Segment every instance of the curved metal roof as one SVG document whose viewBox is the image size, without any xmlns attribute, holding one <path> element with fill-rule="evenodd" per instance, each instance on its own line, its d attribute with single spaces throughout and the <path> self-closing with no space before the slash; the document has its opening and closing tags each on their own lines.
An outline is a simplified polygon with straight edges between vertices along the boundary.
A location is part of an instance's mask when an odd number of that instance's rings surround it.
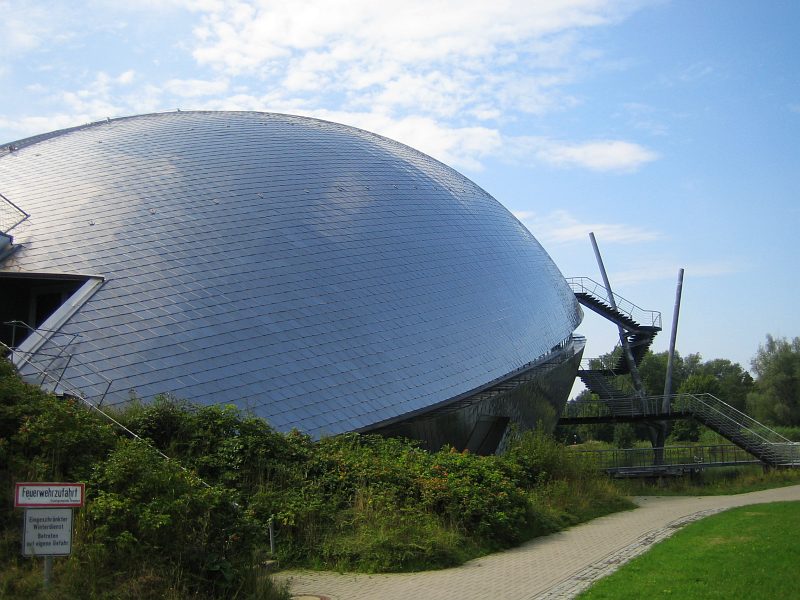
<svg viewBox="0 0 800 600">
<path fill-rule="evenodd" d="M 21 248 L 0 266 L 0 271 L 97 274 L 106 282 L 60 328 L 60 333 L 74 337 L 64 378 L 95 399 L 104 386 L 95 372 L 114 380 L 105 404 L 127 401 L 131 390 L 144 399 L 165 391 L 199 403 L 234 403 L 254 411 L 282 430 L 296 427 L 316 435 L 369 427 L 452 399 L 508 374 L 543 355 L 570 335 L 581 320 L 581 311 L 560 272 L 533 236 L 491 196 L 454 170 L 402 144 L 354 128 L 307 118 L 266 113 L 182 112 L 117 119 L 25 140 L 0 156 L 0 192 L 32 216 L 12 232 Z M 43 363 L 56 335 L 31 358 Z"/>
</svg>

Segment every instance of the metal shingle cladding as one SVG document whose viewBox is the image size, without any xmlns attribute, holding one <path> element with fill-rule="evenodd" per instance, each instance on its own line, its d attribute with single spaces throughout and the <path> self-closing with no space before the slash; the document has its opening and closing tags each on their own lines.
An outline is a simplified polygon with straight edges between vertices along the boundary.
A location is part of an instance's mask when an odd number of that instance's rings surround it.
<svg viewBox="0 0 800 600">
<path fill-rule="evenodd" d="M 366 427 L 448 400 L 509 373 L 549 351 L 575 329 L 582 315 L 559 270 L 531 234 L 491 196 L 450 168 L 404 145 L 354 128 L 301 117 L 261 113 L 185 112 L 124 118 L 40 137 L 0 157 L 0 192 L 32 215 L 14 234 L 22 249 L 0 266 L 5 271 L 102 274 L 108 281 L 61 329 L 80 334 L 66 378 L 92 396 L 99 385 L 92 372 L 100 372 L 114 381 L 105 403 L 125 402 L 131 390 L 144 399 L 165 391 L 201 403 L 233 403 L 252 410 L 282 430 L 297 427 L 318 436 Z"/>
</svg>

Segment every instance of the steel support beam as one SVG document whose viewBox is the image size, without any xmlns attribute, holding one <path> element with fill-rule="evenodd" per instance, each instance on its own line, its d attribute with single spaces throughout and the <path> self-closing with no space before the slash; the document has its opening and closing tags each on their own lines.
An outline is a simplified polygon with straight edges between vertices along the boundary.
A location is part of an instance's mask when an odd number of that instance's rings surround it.
<svg viewBox="0 0 800 600">
<path fill-rule="evenodd" d="M 622 326 L 618 325 L 619 336 L 627 364 L 628 364 L 636 393 L 640 397 L 646 396 L 643 384 L 628 341 L 627 332 Z M 618 310 L 614 296 L 600 252 L 593 232 L 589 233 L 590 238 L 606 290 L 607 290 L 609 303 L 614 310 Z"/>
</svg>

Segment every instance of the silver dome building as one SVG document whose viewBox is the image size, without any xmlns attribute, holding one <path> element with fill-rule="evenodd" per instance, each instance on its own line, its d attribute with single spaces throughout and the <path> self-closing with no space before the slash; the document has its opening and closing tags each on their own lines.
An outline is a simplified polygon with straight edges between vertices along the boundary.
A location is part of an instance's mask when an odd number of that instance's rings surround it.
<svg viewBox="0 0 800 600">
<path fill-rule="evenodd" d="M 575 377 L 584 345 L 573 333 L 583 315 L 568 284 L 536 239 L 491 196 L 454 170 L 400 143 L 348 126 L 288 115 L 232 112 L 179 112 L 115 119 L 22 140 L 0 149 L 0 337 L 23 376 L 59 393 L 78 395 L 96 405 L 109 406 L 166 393 L 201 404 L 231 403 L 265 418 L 278 430 L 297 429 L 318 436 L 357 430 L 415 437 L 436 448 L 445 443 L 483 453 L 496 451 L 513 422 L 525 427 L 555 424 Z"/>
</svg>

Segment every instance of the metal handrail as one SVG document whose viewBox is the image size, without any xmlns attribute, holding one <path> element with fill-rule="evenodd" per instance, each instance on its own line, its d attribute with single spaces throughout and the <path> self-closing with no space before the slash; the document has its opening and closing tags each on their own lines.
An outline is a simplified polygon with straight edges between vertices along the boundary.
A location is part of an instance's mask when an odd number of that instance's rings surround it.
<svg viewBox="0 0 800 600">
<path fill-rule="evenodd" d="M 676 394 L 671 396 L 669 410 L 662 408 L 663 396 L 653 396 L 642 398 L 632 397 L 623 399 L 576 401 L 567 403 L 564 415 L 571 418 L 620 416 L 657 418 L 676 414 L 687 413 L 700 417 L 720 433 L 735 441 L 737 438 L 753 449 L 760 448 L 762 453 L 778 464 L 800 464 L 800 444 L 791 441 L 772 429 L 710 394 Z"/>
<path fill-rule="evenodd" d="M 658 448 L 643 448 L 588 450 L 570 450 L 573 454 L 582 460 L 591 460 L 598 468 L 605 469 L 644 468 L 657 466 L 662 467 L 698 467 L 714 465 L 747 464 L 762 462 L 743 449 L 733 444 L 721 444 L 719 445 L 669 446 Z M 653 460 L 656 453 L 661 456 L 660 464 L 655 465 Z"/>
<path fill-rule="evenodd" d="M 619 361 L 624 357 L 621 343 L 618 342 L 609 354 L 604 356 L 588 358 L 583 358 L 580 363 L 581 370 L 596 370 L 598 365 L 602 370 L 611 372 L 612 376 L 617 374 Z"/>
<path fill-rule="evenodd" d="M 8 325 L 12 327 L 12 342 L 10 347 L 17 356 L 23 352 L 19 350 L 19 346 L 16 342 L 16 335 L 17 327 L 27 329 L 30 335 L 36 333 L 43 338 L 51 338 L 56 334 L 71 338 L 66 343 L 54 346 L 58 351 L 55 355 L 51 355 L 43 353 L 38 353 L 52 359 L 45 368 L 46 370 L 59 358 L 63 355 L 65 349 L 71 345 L 81 335 L 77 333 L 71 334 L 67 334 L 54 329 L 36 328 L 20 320 L 12 320 L 1 323 L 4 325 Z M 30 356 L 31 353 L 25 352 L 26 356 Z M 46 336 L 42 334 L 50 334 Z"/>
<path fill-rule="evenodd" d="M 12 339 L 16 337 L 16 327 L 20 326 L 27 329 L 32 333 L 45 334 L 52 334 L 48 337 L 56 351 L 54 355 L 39 350 L 35 355 L 50 359 L 46 366 L 42 368 L 31 361 L 33 354 L 20 351 L 18 346 L 0 343 L 11 354 L 12 363 L 23 362 L 41 375 L 41 380 L 39 385 L 44 386 L 47 380 L 55 380 L 53 387 L 54 393 L 59 387 L 65 389 L 70 386 L 70 395 L 75 395 L 78 389 L 70 385 L 63 378 L 64 374 L 74 359 L 74 353 L 64 353 L 75 340 L 81 335 L 64 333 L 60 331 L 33 327 L 23 321 L 13 320 L 2 323 L 13 327 Z M 86 367 L 92 376 L 99 378 L 105 383 L 105 387 L 96 405 L 101 407 L 108 393 L 114 381 L 108 378 L 86 363 L 76 360 L 74 365 Z M 51 369 L 59 358 L 66 358 L 66 364 L 62 367 Z M 55 334 L 70 338 L 64 343 L 55 343 Z M 52 372 L 60 372 L 57 378 Z"/>
<path fill-rule="evenodd" d="M 30 217 L 30 215 L 7 198 L 0 193 L 0 233 L 6 234 Z M 9 225 L 6 223 L 12 223 Z"/>
<path fill-rule="evenodd" d="M 743 426 L 748 430 L 763 438 L 767 443 L 786 443 L 791 441 L 789 439 L 737 409 L 711 394 L 677 394 L 672 396 L 671 401 L 679 401 L 690 398 L 702 406 L 713 412 L 721 414 L 734 423 Z M 757 431 L 763 432 L 764 437 L 757 433 Z"/>
<path fill-rule="evenodd" d="M 661 312 L 655 311 L 645 310 L 614 292 L 613 297 L 615 303 L 618 311 L 635 321 L 645 326 L 653 327 L 661 329 L 662 325 Z M 565 278 L 574 293 L 580 292 L 589 294 L 611 305 L 611 298 L 606 287 L 602 284 L 587 277 Z"/>
<path fill-rule="evenodd" d="M 154 445 L 150 440 L 143 438 L 96 405 L 92 403 L 84 396 L 82 391 L 67 382 L 59 380 L 58 384 L 60 388 L 66 391 L 66 395 L 75 398 L 84 404 L 89 409 L 96 412 L 117 427 L 136 440 L 145 444 L 151 448 L 164 459 L 172 462 L 177 465 L 180 469 L 187 473 L 193 473 L 202 484 L 206 487 L 212 487 L 206 481 L 200 478 L 176 460 L 168 456 Z M 20 359 L 29 367 L 43 376 L 43 382 L 46 378 L 53 379 L 55 378 L 44 371 L 25 357 Z M 11 347 L 0 341 L 0 349 L 4 349 L 7 351 L 12 351 Z"/>
</svg>

